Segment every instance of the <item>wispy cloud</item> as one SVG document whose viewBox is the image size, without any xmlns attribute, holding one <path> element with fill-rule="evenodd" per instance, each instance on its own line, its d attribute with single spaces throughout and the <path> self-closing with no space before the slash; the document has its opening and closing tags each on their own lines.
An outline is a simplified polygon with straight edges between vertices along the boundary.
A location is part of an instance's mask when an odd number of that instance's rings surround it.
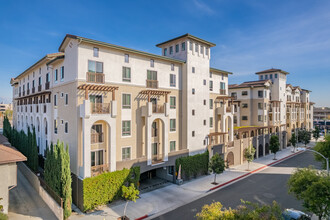
<svg viewBox="0 0 330 220">
<path fill-rule="evenodd" d="M 216 12 L 213 9 L 204 2 L 200 0 L 193 0 L 193 2 L 195 6 L 198 10 L 208 14 L 211 15 L 212 15 Z"/>
</svg>

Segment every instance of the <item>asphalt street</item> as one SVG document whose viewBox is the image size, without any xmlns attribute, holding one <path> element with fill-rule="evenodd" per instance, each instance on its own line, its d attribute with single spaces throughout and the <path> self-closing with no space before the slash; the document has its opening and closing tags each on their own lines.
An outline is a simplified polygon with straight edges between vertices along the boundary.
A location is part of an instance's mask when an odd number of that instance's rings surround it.
<svg viewBox="0 0 330 220">
<path fill-rule="evenodd" d="M 292 208 L 302 210 L 301 201 L 296 200 L 293 195 L 288 194 L 287 182 L 292 172 L 298 167 L 308 167 L 310 164 L 319 169 L 321 168 L 321 163 L 315 161 L 313 153 L 309 152 L 305 152 L 282 162 L 230 185 L 206 196 L 179 207 L 153 219 L 165 220 L 172 219 L 194 219 L 197 213 L 200 212 L 203 205 L 211 203 L 215 201 L 219 201 L 227 208 L 231 207 L 234 208 L 241 204 L 241 199 L 246 201 L 257 202 L 261 204 L 271 204 L 274 199 L 276 201 L 281 205 L 282 209 L 287 208 Z"/>
</svg>

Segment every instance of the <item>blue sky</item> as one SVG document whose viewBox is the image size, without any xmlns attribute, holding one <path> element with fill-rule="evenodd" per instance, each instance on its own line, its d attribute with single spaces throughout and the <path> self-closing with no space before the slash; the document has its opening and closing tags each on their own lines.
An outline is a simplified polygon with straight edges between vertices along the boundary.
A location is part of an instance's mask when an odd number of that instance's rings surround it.
<svg viewBox="0 0 330 220">
<path fill-rule="evenodd" d="M 243 1 L 221 0 L 204 1 L 198 0 L 159 1 L 155 0 L 135 1 L 44 1 L 7 1 L 1 0 L 0 15 L 0 73 L 1 77 L 0 86 L 0 100 L 11 100 L 12 91 L 9 82 L 11 77 L 15 77 L 47 53 L 57 52 L 59 46 L 65 35 L 69 33 L 124 46 L 153 53 L 160 54 L 160 49 L 154 45 L 182 34 L 189 33 L 217 44 L 212 50 L 211 66 L 230 71 L 235 74 L 229 78 L 230 84 L 257 79 L 255 72 L 270 68 L 279 68 L 289 72 L 288 81 L 294 85 L 299 85 L 303 88 L 312 90 L 311 96 L 312 101 L 316 102 L 316 106 L 330 106 L 330 1 L 324 0 L 273 0 L 247 0 Z"/>
</svg>

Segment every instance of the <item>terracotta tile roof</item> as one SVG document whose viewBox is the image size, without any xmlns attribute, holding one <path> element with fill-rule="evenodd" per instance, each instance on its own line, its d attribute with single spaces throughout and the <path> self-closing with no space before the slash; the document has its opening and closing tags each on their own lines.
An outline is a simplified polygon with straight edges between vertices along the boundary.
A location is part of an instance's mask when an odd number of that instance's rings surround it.
<svg viewBox="0 0 330 220">
<path fill-rule="evenodd" d="M 7 138 L 2 135 L 0 135 L 0 165 L 2 164 L 6 164 L 15 162 L 26 161 L 27 159 L 26 157 L 15 148 L 11 146 L 7 139 Z"/>
<path fill-rule="evenodd" d="M 229 89 L 241 88 L 254 87 L 261 87 L 265 86 L 265 85 L 266 82 L 270 82 L 271 85 L 271 81 L 267 79 L 267 80 L 250 81 L 244 82 L 240 84 L 235 84 L 229 85 Z"/>
<path fill-rule="evenodd" d="M 265 70 L 258 72 L 256 72 L 256 74 L 271 73 L 276 72 L 280 72 L 285 74 L 289 74 L 289 73 L 280 69 L 276 69 L 272 68 L 270 69 Z"/>
</svg>

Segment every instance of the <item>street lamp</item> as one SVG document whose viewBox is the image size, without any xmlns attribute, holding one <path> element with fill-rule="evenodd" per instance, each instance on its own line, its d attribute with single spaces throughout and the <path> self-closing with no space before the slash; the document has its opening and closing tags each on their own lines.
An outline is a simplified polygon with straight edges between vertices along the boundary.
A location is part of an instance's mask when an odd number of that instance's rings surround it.
<svg viewBox="0 0 330 220">
<path fill-rule="evenodd" d="M 321 156 L 326 160 L 327 173 L 329 177 L 329 158 L 326 158 L 325 156 L 318 152 L 317 151 L 305 148 L 297 148 L 297 150 L 307 151 L 305 150 L 313 152 L 320 155 Z"/>
</svg>

